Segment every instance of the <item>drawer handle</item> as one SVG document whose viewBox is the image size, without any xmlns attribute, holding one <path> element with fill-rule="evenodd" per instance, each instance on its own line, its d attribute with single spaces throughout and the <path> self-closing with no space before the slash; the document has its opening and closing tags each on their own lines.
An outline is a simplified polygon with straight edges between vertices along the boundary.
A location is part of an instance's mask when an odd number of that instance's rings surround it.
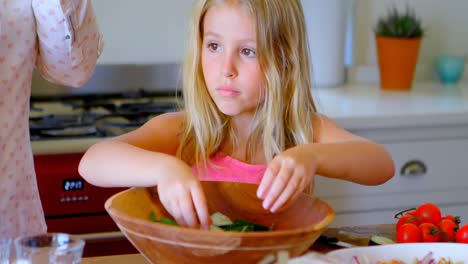
<svg viewBox="0 0 468 264">
<path fill-rule="evenodd" d="M 417 160 L 413 160 L 409 161 L 403 165 L 400 171 L 400 174 L 403 176 L 420 176 L 426 174 L 427 168 L 425 164 L 421 161 Z"/>
</svg>

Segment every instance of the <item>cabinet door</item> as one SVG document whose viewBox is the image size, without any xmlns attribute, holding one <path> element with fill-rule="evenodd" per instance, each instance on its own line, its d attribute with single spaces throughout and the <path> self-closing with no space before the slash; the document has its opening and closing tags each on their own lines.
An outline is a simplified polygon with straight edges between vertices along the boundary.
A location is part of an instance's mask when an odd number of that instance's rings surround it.
<svg viewBox="0 0 468 264">
<path fill-rule="evenodd" d="M 468 139 L 456 139 L 452 140 L 436 140 L 415 142 L 387 143 L 386 147 L 392 155 L 396 168 L 395 176 L 385 184 L 378 186 L 365 186 L 338 180 L 317 176 L 315 191 L 316 195 L 329 202 L 336 211 L 337 215 L 353 215 L 349 220 L 358 224 L 364 220 L 368 223 L 381 223 L 385 219 L 394 223 L 393 214 L 403 209 L 414 207 L 425 202 L 432 202 L 442 207 L 442 213 L 450 213 L 446 210 L 452 208 L 452 214 L 463 216 L 461 217 L 468 220 L 468 210 L 464 207 L 468 206 L 468 196 L 465 191 L 468 186 L 468 175 L 466 169 L 468 162 Z M 460 211 L 453 211 L 458 207 Z M 358 215 L 367 215 L 362 218 Z"/>
</svg>

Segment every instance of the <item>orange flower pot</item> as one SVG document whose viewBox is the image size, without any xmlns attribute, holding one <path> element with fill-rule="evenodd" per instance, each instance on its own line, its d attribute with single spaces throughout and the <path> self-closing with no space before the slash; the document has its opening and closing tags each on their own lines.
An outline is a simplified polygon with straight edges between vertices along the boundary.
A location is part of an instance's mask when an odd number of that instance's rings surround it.
<svg viewBox="0 0 468 264">
<path fill-rule="evenodd" d="M 407 90 L 411 89 L 415 70 L 418 58 L 421 40 L 421 38 L 412 38 L 408 39 L 383 37 L 376 37 L 378 61 L 380 74 L 380 85 L 382 89 L 399 90 Z"/>
</svg>

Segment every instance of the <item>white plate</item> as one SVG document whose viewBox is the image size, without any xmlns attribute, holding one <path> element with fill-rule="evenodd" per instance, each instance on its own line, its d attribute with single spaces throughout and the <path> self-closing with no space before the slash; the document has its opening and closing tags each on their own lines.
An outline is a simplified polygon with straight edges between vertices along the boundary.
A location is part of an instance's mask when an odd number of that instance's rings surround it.
<svg viewBox="0 0 468 264">
<path fill-rule="evenodd" d="M 451 260 L 456 263 L 459 262 L 468 264 L 468 244 L 452 243 L 406 243 L 402 244 L 397 244 L 350 248 L 335 250 L 326 255 L 341 258 L 342 263 L 351 263 L 352 258 L 356 256 L 361 260 L 369 260 L 363 263 L 374 263 L 377 261 L 384 261 L 399 260 L 405 263 L 413 263 L 416 258 L 421 259 L 426 256 L 429 252 L 433 252 L 433 258 L 437 261 L 443 257 Z"/>
</svg>

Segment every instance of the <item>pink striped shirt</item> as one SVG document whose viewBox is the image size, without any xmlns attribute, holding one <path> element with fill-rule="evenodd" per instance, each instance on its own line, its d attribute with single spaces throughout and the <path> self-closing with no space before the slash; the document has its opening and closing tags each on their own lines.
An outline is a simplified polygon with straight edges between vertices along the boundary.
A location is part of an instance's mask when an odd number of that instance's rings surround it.
<svg viewBox="0 0 468 264">
<path fill-rule="evenodd" d="M 205 168 L 201 167 L 202 173 L 199 172 L 196 166 L 192 167 L 197 178 L 202 181 L 217 181 L 234 182 L 255 184 L 259 184 L 266 170 L 267 165 L 259 164 L 250 164 L 240 161 L 229 156 L 218 153 L 211 158 L 211 163 Z"/>
<path fill-rule="evenodd" d="M 41 233 L 47 230 L 39 197 L 33 163 L 33 157 L 29 140 L 29 102 L 33 69 L 36 67 L 45 78 L 53 82 L 78 87 L 84 84 L 91 76 L 101 49 L 101 36 L 98 29 L 94 12 L 90 0 L 0 0 L 0 237 L 13 237 Z"/>
</svg>

